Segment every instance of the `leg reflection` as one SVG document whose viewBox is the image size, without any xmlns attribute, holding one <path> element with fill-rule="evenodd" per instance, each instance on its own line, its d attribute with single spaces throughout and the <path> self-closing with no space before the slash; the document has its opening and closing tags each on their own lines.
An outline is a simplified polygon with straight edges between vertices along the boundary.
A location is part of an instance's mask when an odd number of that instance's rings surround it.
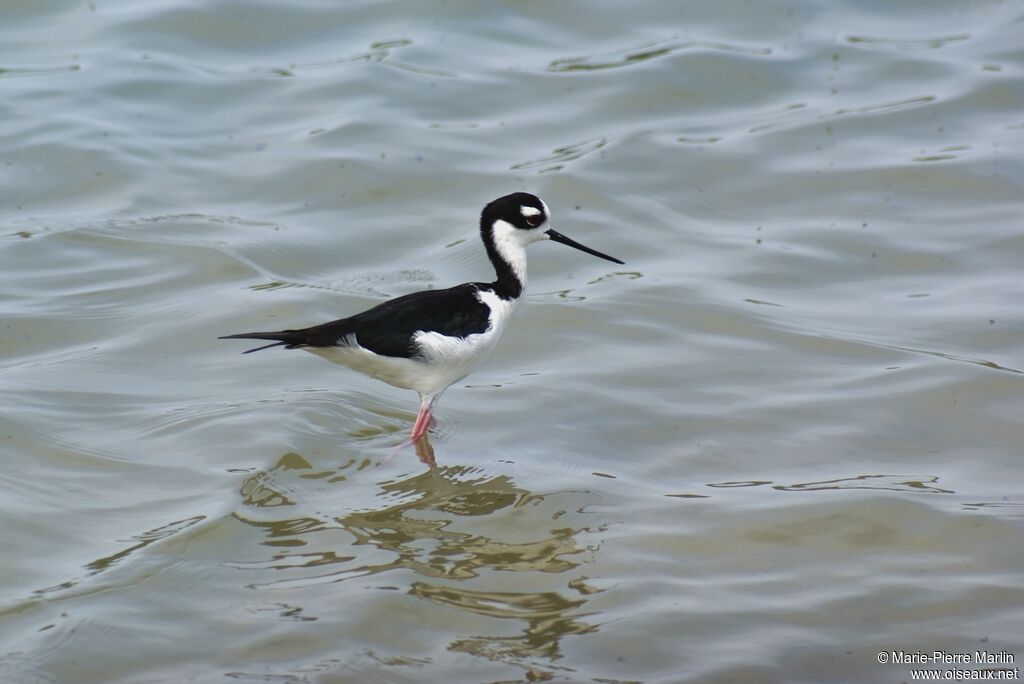
<svg viewBox="0 0 1024 684">
<path fill-rule="evenodd" d="M 428 436 L 425 432 L 414 444 L 416 454 L 421 463 L 425 464 L 431 469 L 436 468 L 436 462 L 433 448 L 429 442 Z"/>
</svg>

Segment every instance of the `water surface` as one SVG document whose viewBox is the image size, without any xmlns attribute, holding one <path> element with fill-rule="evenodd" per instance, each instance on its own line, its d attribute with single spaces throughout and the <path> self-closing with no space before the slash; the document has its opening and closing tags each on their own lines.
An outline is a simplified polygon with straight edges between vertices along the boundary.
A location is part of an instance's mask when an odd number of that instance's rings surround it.
<svg viewBox="0 0 1024 684">
<path fill-rule="evenodd" d="M 904 682 L 912 668 L 878 662 L 879 651 L 1008 652 L 1024 659 L 1024 536 L 1022 300 L 1024 145 L 1024 4 L 1017 2 L 582 3 L 53 1 L 4 0 L 0 25 L 0 314 L 0 445 L 0 680 L 14 682 Z M 519 189 L 545 197 L 558 230 L 627 262 L 623 268 L 550 243 L 532 247 L 528 297 L 490 362 L 443 397 L 432 442 L 439 468 L 426 471 L 410 449 L 388 458 L 412 425 L 416 397 L 301 353 L 272 350 L 248 357 L 218 334 L 309 325 L 354 313 L 393 295 L 491 277 L 475 232 L 479 209 L 492 198 Z"/>
</svg>

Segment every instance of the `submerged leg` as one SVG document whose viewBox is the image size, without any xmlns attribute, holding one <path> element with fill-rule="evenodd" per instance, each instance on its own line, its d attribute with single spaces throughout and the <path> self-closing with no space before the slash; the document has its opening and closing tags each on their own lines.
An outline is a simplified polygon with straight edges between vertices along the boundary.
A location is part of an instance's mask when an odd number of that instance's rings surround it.
<svg viewBox="0 0 1024 684">
<path fill-rule="evenodd" d="M 433 449 L 426 438 L 427 429 L 433 423 L 432 410 L 440 395 L 429 396 L 420 395 L 420 408 L 409 439 L 394 449 L 385 461 L 389 460 L 402 450 L 410 445 L 415 445 L 417 455 L 420 461 L 432 468 L 436 467 L 435 465 Z"/>
<path fill-rule="evenodd" d="M 415 422 L 409 439 L 409 443 L 415 443 L 425 434 L 432 421 L 432 409 L 438 397 L 425 395 L 421 396 L 420 409 Z"/>
</svg>

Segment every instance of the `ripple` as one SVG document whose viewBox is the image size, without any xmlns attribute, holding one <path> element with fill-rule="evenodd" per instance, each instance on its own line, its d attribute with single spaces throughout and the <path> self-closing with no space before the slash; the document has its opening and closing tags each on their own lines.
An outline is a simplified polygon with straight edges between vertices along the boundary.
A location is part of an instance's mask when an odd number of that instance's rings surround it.
<svg viewBox="0 0 1024 684">
<path fill-rule="evenodd" d="M 696 145 L 714 144 L 723 140 L 723 138 L 719 136 L 696 137 L 692 136 L 681 136 L 676 138 L 677 142 Z"/>
<path fill-rule="evenodd" d="M 554 666 L 554 662 L 562 658 L 561 643 L 565 637 L 584 635 L 596 631 L 597 627 L 582 621 L 578 609 L 586 603 L 586 599 L 568 599 L 556 592 L 493 592 L 477 591 L 461 587 L 438 586 L 423 582 L 415 582 L 409 590 L 410 595 L 456 610 L 503 621 L 521 621 L 525 623 L 521 635 L 515 636 L 500 635 L 488 636 L 456 637 L 447 648 L 454 652 L 463 652 L 490 660 L 508 663 L 527 669 L 529 681 L 542 681 L 557 673 L 573 672 L 574 668 Z"/>
<path fill-rule="evenodd" d="M 811 117 L 807 117 L 758 125 L 749 129 L 750 133 L 779 128 L 802 125 L 854 115 L 871 114 L 886 112 L 924 105 L 933 103 L 937 100 L 937 96 L 927 95 L 921 95 L 897 100 L 854 107 L 847 107 L 836 109 L 830 112 Z"/>
<path fill-rule="evenodd" d="M 58 75 L 77 72 L 81 70 L 81 66 L 77 64 L 48 67 L 0 67 L 0 78 L 13 78 L 43 76 Z"/>
<path fill-rule="evenodd" d="M 431 271 L 424 269 L 397 269 L 379 273 L 356 274 L 328 283 L 316 283 L 278 278 L 270 281 L 248 286 L 250 290 L 257 292 L 294 288 L 306 288 L 355 295 L 382 298 L 395 296 L 391 290 L 379 289 L 378 285 L 389 285 L 417 283 L 431 283 L 437 281 L 437 276 Z"/>
<path fill-rule="evenodd" d="M 250 614 L 253 619 L 285 619 L 290 621 L 303 622 L 309 622 L 317 620 L 317 617 L 304 614 L 306 610 L 299 606 L 295 606 L 285 603 L 258 603 L 256 604 L 250 604 L 245 607 L 246 612 Z"/>
<path fill-rule="evenodd" d="M 720 42 L 686 40 L 682 41 L 677 38 L 672 39 L 590 56 L 563 58 L 552 61 L 546 69 L 551 72 L 596 71 L 633 66 L 670 55 L 677 52 L 688 50 L 711 50 L 761 56 L 772 55 L 772 48 L 756 47 Z"/>
<path fill-rule="evenodd" d="M 998 509 L 1006 509 L 1011 513 L 1024 515 L 1024 502 L 1000 501 L 995 502 L 966 502 L 962 503 L 962 507 L 967 510 Z"/>
<path fill-rule="evenodd" d="M 853 35 L 847 36 L 846 41 L 852 44 L 864 45 L 883 48 L 890 48 L 900 50 L 911 50 L 940 49 L 948 45 L 969 40 L 972 36 L 968 34 L 955 34 L 953 35 L 905 39 L 860 35 Z"/>
<path fill-rule="evenodd" d="M 526 506 L 535 507 L 559 494 L 535 495 L 518 488 L 507 475 L 479 476 L 474 468 L 448 466 L 399 479 L 380 481 L 368 509 L 360 510 L 357 500 L 347 504 L 356 510 L 343 516 L 307 515 L 295 518 L 269 518 L 261 520 L 239 510 L 233 515 L 247 524 L 266 531 L 268 545 L 302 550 L 284 550 L 262 560 L 228 561 L 226 566 L 245 571 L 284 571 L 286 576 L 255 580 L 251 585 L 253 589 L 269 590 L 340 582 L 406 568 L 426 577 L 472 578 L 484 570 L 566 572 L 580 564 L 570 559 L 586 551 L 574 540 L 579 531 L 563 527 L 549 531 L 533 541 L 505 541 L 489 536 L 459 532 L 459 520 L 517 510 Z M 280 481 L 289 469 L 303 479 L 332 483 L 331 488 L 365 485 L 365 478 L 349 483 L 335 475 L 349 466 L 344 466 L 333 472 L 308 473 L 312 468 L 308 461 L 294 453 L 275 466 L 275 482 L 259 472 L 247 478 L 241 489 L 245 505 L 262 508 L 289 505 L 287 490 L 298 486 L 299 480 Z M 346 553 L 331 547 L 337 533 L 344 533 Z M 364 464 L 351 472 L 358 473 L 368 464 Z"/>
<path fill-rule="evenodd" d="M 914 353 L 961 363 L 967 363 L 998 371 L 1016 374 L 1024 374 L 1024 370 L 1017 369 L 999 364 L 990 360 L 976 358 L 945 352 L 936 351 L 858 339 L 847 338 L 822 335 L 824 339 L 831 339 L 885 349 Z"/>
<path fill-rule="evenodd" d="M 540 159 L 513 164 L 510 168 L 514 170 L 543 167 L 538 173 L 562 170 L 567 162 L 575 160 L 599 151 L 607 145 L 609 141 L 608 137 L 602 136 L 598 138 L 555 148 L 551 155 Z"/>
<path fill-rule="evenodd" d="M 817 482 L 799 483 L 787 485 L 775 485 L 774 489 L 782 491 L 812 491 L 852 489 L 857 489 L 951 494 L 956 492 L 935 486 L 940 479 L 936 476 L 917 477 L 898 475 L 880 475 L 864 475 Z"/>
<path fill-rule="evenodd" d="M 349 55 L 328 60 L 289 63 L 285 66 L 278 65 L 264 66 L 250 66 L 243 69 L 227 69 L 203 64 L 199 66 L 204 72 L 221 77 L 250 77 L 277 76 L 286 78 L 300 76 L 310 72 L 330 70 L 355 64 L 373 64 L 421 75 L 443 78 L 458 78 L 458 73 L 450 70 L 433 68 L 394 59 L 392 54 L 396 49 L 411 46 L 414 42 L 405 38 L 387 41 L 379 41 L 371 43 L 368 50 Z"/>
<path fill-rule="evenodd" d="M 126 541 L 136 543 L 116 553 L 93 560 L 85 565 L 85 569 L 89 571 L 86 575 L 68 580 L 52 586 L 38 589 L 33 592 L 33 596 L 37 598 L 68 590 L 78 585 L 88 578 L 103 572 L 111 568 L 154 543 L 181 533 L 207 519 L 205 515 L 198 515 L 185 519 L 171 522 L 139 534 Z"/>
</svg>

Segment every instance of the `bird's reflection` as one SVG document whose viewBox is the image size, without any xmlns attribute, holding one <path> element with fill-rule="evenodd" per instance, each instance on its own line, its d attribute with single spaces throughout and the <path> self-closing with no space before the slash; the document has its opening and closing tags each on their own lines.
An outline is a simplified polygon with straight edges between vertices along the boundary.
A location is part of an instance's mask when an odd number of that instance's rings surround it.
<svg viewBox="0 0 1024 684">
<path fill-rule="evenodd" d="M 416 454 L 420 462 L 426 465 L 430 469 L 436 468 L 436 461 L 433 447 L 429 443 L 428 433 L 424 433 L 414 444 Z"/>
<path fill-rule="evenodd" d="M 246 505 L 234 513 L 239 520 L 263 531 L 263 544 L 274 552 L 263 560 L 233 562 L 230 566 L 254 573 L 250 587 L 257 590 L 293 589 L 404 570 L 416 573 L 411 580 L 399 573 L 382 582 L 379 588 L 406 589 L 406 594 L 434 605 L 496 619 L 495 636 L 452 633 L 447 649 L 525 668 L 529 677 L 551 674 L 560 655 L 563 637 L 588 633 L 597 628 L 585 622 L 584 605 L 595 590 L 576 575 L 561 581 L 544 581 L 544 591 L 517 591 L 515 577 L 506 577 L 490 592 L 487 575 L 493 571 L 554 574 L 572 572 L 592 550 L 576 539 L 592 530 L 567 526 L 564 497 L 575 497 L 579 492 L 531 493 L 506 474 L 489 474 L 471 466 L 443 465 L 403 478 L 369 483 L 379 470 L 356 458 L 331 471 L 319 471 L 299 454 L 285 454 L 272 469 L 249 476 L 240 489 Z M 306 514 L 293 517 L 268 519 L 266 514 L 306 507 L 296 491 L 303 480 L 317 480 L 317 486 L 332 482 L 330 494 L 335 507 L 344 506 L 349 512 L 339 515 Z M 506 624 L 522 621 L 522 633 L 510 637 Z M 433 459 L 433 450 L 424 439 L 416 451 Z M 484 576 L 470 588 L 458 582 Z"/>
<path fill-rule="evenodd" d="M 578 610 L 587 599 L 569 599 L 556 592 L 486 592 L 448 586 L 440 586 L 424 582 L 415 582 L 410 590 L 411 594 L 445 606 L 503 620 L 521 620 L 527 622 L 522 634 L 514 636 L 473 636 L 458 639 L 450 644 L 450 650 L 481 656 L 493 660 L 512 662 L 531 670 L 537 658 L 553 661 L 561 657 L 560 642 L 564 636 L 585 634 L 595 631 L 596 627 L 574 619 L 580 616 Z"/>
</svg>

